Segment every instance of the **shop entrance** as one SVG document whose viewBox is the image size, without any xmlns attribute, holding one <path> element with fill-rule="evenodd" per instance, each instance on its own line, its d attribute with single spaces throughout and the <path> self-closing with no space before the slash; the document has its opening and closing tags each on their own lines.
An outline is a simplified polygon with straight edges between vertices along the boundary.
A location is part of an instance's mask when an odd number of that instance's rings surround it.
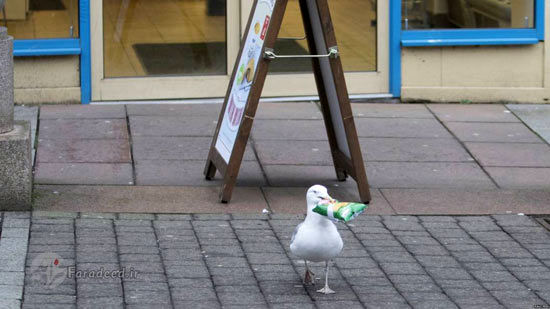
<svg viewBox="0 0 550 309">
<path fill-rule="evenodd" d="M 179 99 L 224 97 L 253 0 L 234 1 L 218 0 L 105 0 L 91 2 L 92 90 L 92 101 Z M 376 94 L 389 92 L 389 9 L 387 1 L 365 0 L 366 1 L 340 0 L 329 2 L 350 94 Z M 272 66 L 262 95 L 268 97 L 316 95 L 316 89 L 309 59 L 293 59 L 286 61 L 278 61 Z M 276 48 L 278 54 L 308 54 L 301 17 L 297 0 L 290 0 Z"/>
</svg>

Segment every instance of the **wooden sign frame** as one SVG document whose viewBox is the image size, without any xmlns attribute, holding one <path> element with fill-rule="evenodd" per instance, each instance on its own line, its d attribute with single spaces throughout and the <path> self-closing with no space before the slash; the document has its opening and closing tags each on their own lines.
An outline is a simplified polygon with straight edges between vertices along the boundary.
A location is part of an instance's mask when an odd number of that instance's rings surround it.
<svg viewBox="0 0 550 309">
<path fill-rule="evenodd" d="M 300 57 L 305 56 L 278 56 L 273 49 L 282 23 L 288 0 L 255 0 L 246 28 L 245 33 L 220 115 L 204 171 L 207 180 L 213 179 L 217 169 L 224 178 L 220 194 L 220 201 L 226 203 L 230 201 L 250 133 L 265 81 L 270 61 L 276 61 L 277 58 Z M 313 70 L 320 99 L 320 103 L 337 178 L 340 181 L 345 181 L 349 175 L 357 182 L 361 202 L 369 203 L 371 199 L 370 192 L 345 80 L 327 0 L 299 0 L 307 40 L 311 55 L 305 57 L 312 58 Z M 233 92 L 239 83 L 246 78 L 243 71 L 243 55 L 250 58 L 250 52 L 244 48 L 249 47 L 254 35 L 264 37 L 261 52 L 245 103 L 239 113 L 235 113 Z M 229 147 L 223 146 L 220 142 L 220 132 L 226 129 L 229 117 L 238 126 L 232 147 L 228 152 Z M 270 5 L 273 4 L 272 14 L 261 21 L 257 10 L 261 10 L 260 5 Z M 232 142 L 226 133 L 223 138 Z M 263 27 L 259 35 L 258 24 Z M 223 149 L 223 155 L 218 148 L 221 145 Z M 255 44 L 260 41 L 257 36 Z M 232 113 L 226 117 L 227 112 Z"/>
</svg>

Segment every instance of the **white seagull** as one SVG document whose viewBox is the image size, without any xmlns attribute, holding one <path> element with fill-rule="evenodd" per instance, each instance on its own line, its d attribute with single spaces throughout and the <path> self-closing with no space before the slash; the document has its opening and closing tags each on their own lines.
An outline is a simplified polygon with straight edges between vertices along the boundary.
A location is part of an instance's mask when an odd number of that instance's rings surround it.
<svg viewBox="0 0 550 309">
<path fill-rule="evenodd" d="M 304 221 L 297 226 L 291 239 L 290 248 L 291 252 L 304 260 L 306 270 L 304 280 L 304 284 L 315 284 L 313 274 L 309 269 L 307 262 L 325 262 L 325 287 L 316 292 L 327 294 L 336 293 L 328 287 L 329 261 L 337 256 L 341 253 L 343 246 L 343 241 L 334 223 L 327 217 L 313 212 L 314 207 L 323 200 L 333 200 L 328 194 L 327 189 L 323 186 L 319 185 L 315 185 L 308 189 L 306 197 L 307 203 L 307 215 Z"/>
</svg>

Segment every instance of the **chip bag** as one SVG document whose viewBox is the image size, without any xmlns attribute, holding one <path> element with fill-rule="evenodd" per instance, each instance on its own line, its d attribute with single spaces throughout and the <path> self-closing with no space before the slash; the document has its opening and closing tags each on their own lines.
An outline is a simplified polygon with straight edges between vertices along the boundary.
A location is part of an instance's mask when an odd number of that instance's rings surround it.
<svg viewBox="0 0 550 309">
<path fill-rule="evenodd" d="M 334 220 L 347 222 L 353 219 L 367 209 L 368 205 L 365 204 L 349 202 L 329 201 L 324 200 L 318 204 L 314 207 L 313 211 L 321 215 L 326 216 Z"/>
</svg>

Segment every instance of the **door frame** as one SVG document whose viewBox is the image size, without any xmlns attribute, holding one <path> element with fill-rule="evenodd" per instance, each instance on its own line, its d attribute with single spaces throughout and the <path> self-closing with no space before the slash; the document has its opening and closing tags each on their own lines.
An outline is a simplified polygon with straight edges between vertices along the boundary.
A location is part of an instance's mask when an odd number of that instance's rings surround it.
<svg viewBox="0 0 550 309">
<path fill-rule="evenodd" d="M 82 104 L 87 104 L 91 101 L 107 101 L 101 97 L 101 87 L 105 80 L 103 76 L 103 22 L 102 1 L 80 0 L 81 50 L 81 80 Z M 387 91 L 395 97 L 399 97 L 401 92 L 401 0 L 390 0 L 387 8 L 388 16 L 388 29 L 386 33 L 387 42 L 386 47 L 388 60 L 387 69 Z M 238 46 L 233 53 L 230 48 L 231 42 L 230 35 L 241 37 L 239 32 L 231 31 L 228 24 L 227 34 L 228 54 L 228 73 L 215 83 L 225 82 L 222 92 L 225 93 L 234 60 L 238 51 Z M 180 87 L 182 82 L 189 82 L 181 79 L 190 79 L 185 77 L 160 77 L 158 78 L 150 78 L 156 86 L 162 79 L 162 84 L 172 84 L 176 87 Z M 231 27 L 240 27 L 243 18 L 247 19 L 241 12 L 240 4 L 231 8 L 238 11 L 241 21 L 233 23 Z M 206 81 L 200 77 L 193 77 L 194 80 L 200 80 L 196 84 L 204 90 Z M 378 39 L 377 62 L 380 60 L 382 40 Z M 158 99 L 158 97 L 139 96 L 139 100 Z M 119 82 L 118 86 L 123 86 L 133 81 Z M 137 78 L 111 78 L 120 80 L 127 79 L 133 80 Z M 211 93 L 212 85 L 208 84 L 207 88 Z M 382 12 L 379 3 L 377 12 Z M 233 11 L 228 8 L 227 16 Z M 378 13 L 377 21 L 382 16 Z M 379 29 L 377 35 L 381 38 Z M 287 79 L 282 79 L 287 83 Z"/>
</svg>

